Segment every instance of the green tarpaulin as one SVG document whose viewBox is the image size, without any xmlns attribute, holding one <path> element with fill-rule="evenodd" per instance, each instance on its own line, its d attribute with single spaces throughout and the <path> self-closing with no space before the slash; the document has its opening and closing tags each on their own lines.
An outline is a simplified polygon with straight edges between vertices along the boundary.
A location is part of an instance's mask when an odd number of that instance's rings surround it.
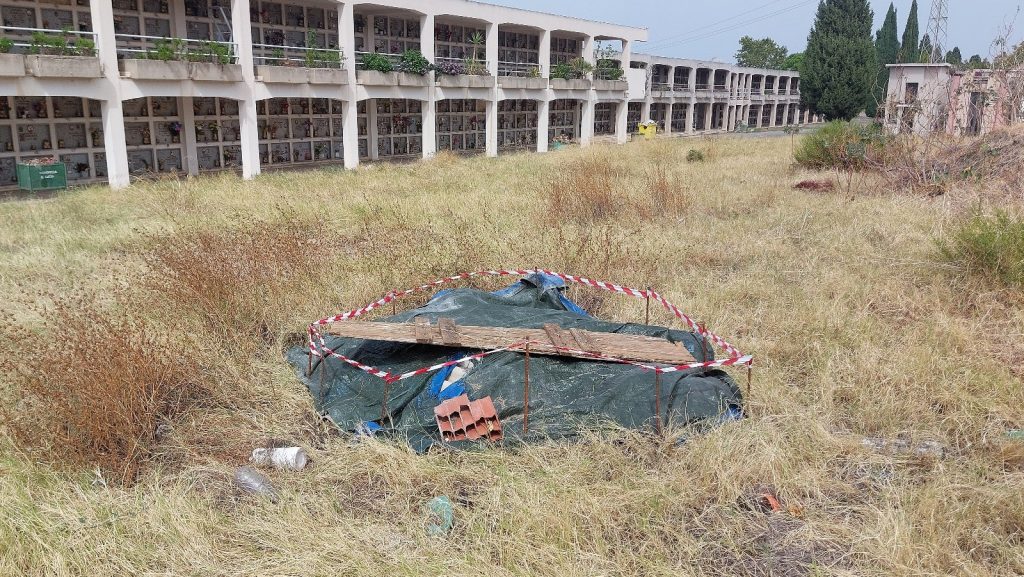
<svg viewBox="0 0 1024 577">
<path fill-rule="evenodd" d="M 524 353 L 502 352 L 476 360 L 463 379 L 440 391 L 441 384 L 449 375 L 452 368 L 392 383 L 387 404 L 389 418 L 381 419 L 385 381 L 331 357 L 323 362 L 314 357 L 313 370 L 307 377 L 308 349 L 296 346 L 288 356 L 320 408 L 343 430 L 380 430 L 405 436 L 417 451 L 441 441 L 432 409 L 442 401 L 464 391 L 473 400 L 490 395 L 500 416 L 506 441 L 572 437 L 585 428 L 613 425 L 637 429 L 655 425 L 655 372 L 631 365 L 571 358 L 533 355 L 530 359 L 530 402 L 528 435 L 523 435 Z M 713 359 L 710 343 L 704 345 L 709 357 L 705 359 L 699 337 L 689 332 L 639 324 L 607 322 L 590 317 L 561 293 L 564 286 L 558 278 L 535 274 L 492 294 L 471 288 L 442 291 L 424 306 L 382 320 L 386 322 L 412 322 L 421 315 L 436 324 L 438 317 L 448 317 L 460 325 L 541 328 L 547 323 L 590 331 L 655 336 L 683 345 L 698 361 Z M 661 416 L 666 427 L 738 418 L 742 415 L 742 392 L 723 370 L 698 369 L 661 375 Z M 427 345 L 372 341 L 326 336 L 327 347 L 349 358 L 398 374 L 479 352 Z"/>
</svg>

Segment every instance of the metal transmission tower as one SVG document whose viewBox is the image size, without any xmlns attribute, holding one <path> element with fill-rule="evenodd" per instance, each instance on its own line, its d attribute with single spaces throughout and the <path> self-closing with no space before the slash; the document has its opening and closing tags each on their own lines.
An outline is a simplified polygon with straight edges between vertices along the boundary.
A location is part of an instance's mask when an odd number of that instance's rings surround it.
<svg viewBox="0 0 1024 577">
<path fill-rule="evenodd" d="M 945 61 L 945 54 L 944 50 L 948 39 L 948 0 L 933 0 L 930 18 L 928 28 L 928 34 L 932 43 L 932 51 L 929 58 L 930 63 L 941 63 Z"/>
</svg>

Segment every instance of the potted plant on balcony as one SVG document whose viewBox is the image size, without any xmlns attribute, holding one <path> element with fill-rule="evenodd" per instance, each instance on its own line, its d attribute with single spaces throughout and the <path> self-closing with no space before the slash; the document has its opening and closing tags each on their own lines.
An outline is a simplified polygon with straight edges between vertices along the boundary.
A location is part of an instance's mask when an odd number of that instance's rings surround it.
<svg viewBox="0 0 1024 577">
<path fill-rule="evenodd" d="M 596 59 L 596 65 L 594 71 L 594 87 L 599 90 L 608 90 L 623 91 L 628 90 L 628 83 L 622 80 L 625 72 L 619 62 L 614 59 L 615 54 L 611 47 L 602 45 L 595 51 Z"/>
<path fill-rule="evenodd" d="M 561 63 L 551 68 L 551 84 L 553 89 L 576 89 L 578 90 L 590 88 L 589 76 L 595 68 L 583 58 L 576 58 L 567 63 Z"/>
<path fill-rule="evenodd" d="M 25 75 L 25 59 L 24 55 L 10 53 L 14 46 L 14 42 L 10 39 L 6 38 L 0 38 L 0 77 L 20 77 Z"/>
<path fill-rule="evenodd" d="M 90 38 L 78 37 L 72 42 L 70 29 L 65 28 L 60 35 L 54 35 L 43 32 L 34 32 L 25 61 L 25 69 L 28 74 L 39 77 L 88 78 L 97 78 L 102 76 L 99 61 L 96 57 L 95 44 Z"/>
<path fill-rule="evenodd" d="M 360 70 L 357 71 L 357 78 L 360 83 L 370 85 L 390 85 L 397 84 L 397 77 L 394 64 L 390 58 L 384 54 L 374 53 L 367 53 L 362 55 L 360 66 Z"/>
</svg>

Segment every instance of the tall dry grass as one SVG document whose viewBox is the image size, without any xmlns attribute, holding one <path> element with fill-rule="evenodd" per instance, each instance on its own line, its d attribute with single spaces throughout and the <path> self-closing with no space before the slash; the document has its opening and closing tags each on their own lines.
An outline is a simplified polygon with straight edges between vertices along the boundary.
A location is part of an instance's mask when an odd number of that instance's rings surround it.
<svg viewBox="0 0 1024 577">
<path fill-rule="evenodd" d="M 669 140 L 497 159 L 480 158 L 262 176 L 244 183 L 229 175 L 139 185 L 126 194 L 91 188 L 44 201 L 0 205 L 0 290 L 17 334 L 38 334 L 42 288 L 59 294 L 79 285 L 105 295 L 123 286 L 125 302 L 144 301 L 139 324 L 182 357 L 204 394 L 168 414 L 161 438 L 149 445 L 133 487 L 96 485 L 92 461 L 53 467 L 62 455 L 28 445 L 5 420 L 0 437 L 0 574 L 432 574 L 689 575 L 1008 575 L 1024 572 L 1024 470 L 1006 430 L 1021 427 L 1024 315 L 1015 289 L 970 284 L 935 257 L 934 239 L 946 237 L 965 216 L 961 205 L 944 198 L 929 201 L 866 179 L 860 194 L 810 194 L 790 189 L 793 183 L 815 175 L 792 168 L 788 141 L 731 139 L 701 142 L 705 162 L 685 162 L 691 140 Z M 400 441 L 350 442 L 323 427 L 280 351 L 307 321 L 442 274 L 496 266 L 543 266 L 639 286 L 652 285 L 756 357 L 749 418 L 678 443 L 638 434 L 591 435 L 580 444 L 413 455 Z M 283 496 L 277 505 L 245 497 L 230 488 L 230 471 L 269 438 L 307 445 L 315 463 L 306 473 L 268 473 Z M 157 382 L 156 375 L 117 359 L 106 374 L 99 365 L 78 376 L 62 366 L 35 365 L 54 381 L 132 383 Z M 442 493 L 457 503 L 454 534 L 438 539 L 423 532 L 423 502 Z M 640 322 L 644 303 L 580 291 L 571 294 L 605 318 Z M 90 326 L 54 332 L 81 342 L 78 363 L 92 367 L 118 354 Z M 860 442 L 866 436 L 940 443 L 943 456 L 879 453 Z M 750 505 L 755 490 L 768 484 L 776 491 L 786 511 L 769 515 Z M 4 399 L 26 398 L 27 383 L 5 371 L 0 378 Z M 124 314 L 108 297 L 96 306 L 100 327 Z M 41 419 L 53 401 L 45 397 L 38 408 L 12 411 L 12 418 Z M 24 363 L 26 344 L 2 349 L 3 359 Z M 332 248 L 309 258 L 309 239 Z M 82 416 L 103 407 L 78 403 Z M 653 322 L 671 322 L 656 309 Z"/>
</svg>

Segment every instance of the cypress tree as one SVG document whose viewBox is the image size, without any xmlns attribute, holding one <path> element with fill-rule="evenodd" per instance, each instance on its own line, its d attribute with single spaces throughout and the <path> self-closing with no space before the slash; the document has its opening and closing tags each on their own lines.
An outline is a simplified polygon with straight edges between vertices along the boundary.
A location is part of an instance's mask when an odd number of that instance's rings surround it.
<svg viewBox="0 0 1024 577">
<path fill-rule="evenodd" d="M 919 42 L 920 38 L 917 0 L 913 0 L 908 17 L 907 23 L 902 38 L 901 47 L 899 55 L 899 63 L 915 63 L 919 61 Z"/>
<path fill-rule="evenodd" d="M 873 97 L 867 102 L 867 113 L 869 117 L 876 117 L 879 105 L 885 101 L 889 76 L 889 71 L 886 65 L 893 64 L 897 62 L 900 47 L 897 28 L 897 11 L 891 2 L 882 27 L 877 31 L 875 41 L 875 48 L 878 64 L 878 72 L 873 91 Z"/>
<path fill-rule="evenodd" d="M 828 118 L 849 120 L 865 109 L 877 72 L 876 57 L 872 37 L 873 13 L 867 0 L 820 0 L 814 25 L 810 32 L 801 78 L 802 97 L 805 105 Z"/>
</svg>

